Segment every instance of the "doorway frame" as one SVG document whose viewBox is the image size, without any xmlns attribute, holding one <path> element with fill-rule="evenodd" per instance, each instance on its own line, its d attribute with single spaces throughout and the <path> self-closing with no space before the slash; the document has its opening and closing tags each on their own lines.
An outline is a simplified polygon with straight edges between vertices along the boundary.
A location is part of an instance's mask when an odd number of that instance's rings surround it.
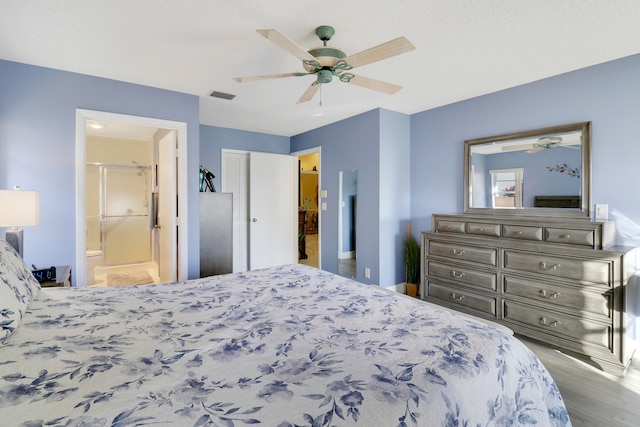
<svg viewBox="0 0 640 427">
<path fill-rule="evenodd" d="M 177 174 L 178 211 L 177 224 L 178 242 L 177 246 L 178 256 L 178 281 L 188 280 L 188 224 L 187 220 L 189 212 L 187 178 L 187 123 L 146 117 L 83 109 L 76 109 L 76 157 L 75 172 L 76 176 L 75 195 L 76 234 L 75 238 L 76 266 L 74 282 L 82 287 L 86 286 L 87 273 L 86 262 L 86 204 L 85 200 L 86 190 L 86 126 L 88 121 L 96 121 L 117 122 L 132 125 L 138 125 L 172 130 L 176 131 L 177 143 L 176 155 L 178 167 Z"/>
<path fill-rule="evenodd" d="M 322 186 L 322 146 L 317 146 L 308 149 L 292 152 L 289 154 L 292 156 L 298 157 L 311 154 L 318 154 L 318 187 L 319 191 L 318 198 L 318 268 L 322 270 L 322 213 L 326 204 L 321 200 L 327 197 L 323 197 Z"/>
</svg>

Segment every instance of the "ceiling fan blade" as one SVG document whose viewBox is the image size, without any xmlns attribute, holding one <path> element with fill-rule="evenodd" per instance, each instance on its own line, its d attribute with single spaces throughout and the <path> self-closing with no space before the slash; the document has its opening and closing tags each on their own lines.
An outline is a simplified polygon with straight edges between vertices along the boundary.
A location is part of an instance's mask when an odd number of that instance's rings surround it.
<svg viewBox="0 0 640 427">
<path fill-rule="evenodd" d="M 307 73 L 302 73 L 295 72 L 291 73 L 284 73 L 265 75 L 250 76 L 240 77 L 234 77 L 233 80 L 239 83 L 247 82 L 251 81 L 271 79 L 282 78 L 296 76 L 307 75 Z"/>
<path fill-rule="evenodd" d="M 305 60 L 314 61 L 317 59 L 314 57 L 301 47 L 293 41 L 283 34 L 277 30 L 273 29 L 258 29 L 257 32 L 291 54 L 304 61 Z"/>
<path fill-rule="evenodd" d="M 310 85 L 297 102 L 298 104 L 310 101 L 315 95 L 320 88 L 321 84 L 313 82 L 316 83 L 311 85 Z"/>
<path fill-rule="evenodd" d="M 545 149 L 546 148 L 542 146 L 538 146 L 526 151 L 526 153 L 531 154 L 536 153 Z"/>
<path fill-rule="evenodd" d="M 403 36 L 379 45 L 349 56 L 344 59 L 348 64 L 355 68 L 392 57 L 415 49 L 415 47 L 407 38 Z"/>
<path fill-rule="evenodd" d="M 378 91 L 388 94 L 394 94 L 399 91 L 403 87 L 397 85 L 385 82 L 367 77 L 356 75 L 348 82 L 361 87 Z"/>
<path fill-rule="evenodd" d="M 534 144 L 525 144 L 523 145 L 505 145 L 501 147 L 502 152 L 503 151 L 510 151 L 525 150 L 529 150 L 534 148 Z"/>
</svg>

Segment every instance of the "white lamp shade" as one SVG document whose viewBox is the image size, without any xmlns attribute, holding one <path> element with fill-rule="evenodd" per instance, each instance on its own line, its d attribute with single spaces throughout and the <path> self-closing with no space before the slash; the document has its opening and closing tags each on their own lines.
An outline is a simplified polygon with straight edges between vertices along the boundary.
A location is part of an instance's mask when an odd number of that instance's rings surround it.
<svg viewBox="0 0 640 427">
<path fill-rule="evenodd" d="M 10 190 L 0 190 L 0 227 L 36 226 L 39 222 L 39 193 L 36 191 Z"/>
</svg>

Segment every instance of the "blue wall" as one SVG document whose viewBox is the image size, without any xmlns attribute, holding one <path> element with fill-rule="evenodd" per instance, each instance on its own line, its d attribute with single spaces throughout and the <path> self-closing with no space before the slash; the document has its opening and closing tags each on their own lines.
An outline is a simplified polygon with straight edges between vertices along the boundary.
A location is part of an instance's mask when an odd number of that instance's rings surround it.
<svg viewBox="0 0 640 427">
<path fill-rule="evenodd" d="M 379 284 L 387 286 L 405 282 L 404 244 L 407 234 L 407 226 L 410 220 L 410 189 L 411 185 L 409 165 L 410 151 L 410 116 L 386 110 L 380 110 L 380 140 L 379 213 L 379 263 L 378 267 L 380 271 Z M 420 230 L 414 228 L 411 233 L 417 238 Z"/>
<path fill-rule="evenodd" d="M 209 169 L 215 176 L 214 185 L 219 192 L 221 187 L 220 183 L 221 175 L 221 149 L 229 149 L 286 154 L 290 154 L 290 139 L 286 137 L 246 131 L 202 125 L 200 125 L 200 161 L 203 167 Z"/>
<path fill-rule="evenodd" d="M 299 151 L 322 146 L 321 171 L 322 189 L 327 190 L 327 198 L 320 201 L 327 203 L 327 211 L 322 211 L 320 229 L 322 244 L 322 269 L 337 273 L 338 225 L 338 172 L 346 170 L 358 170 L 358 220 L 356 225 L 357 243 L 357 280 L 367 283 L 379 283 L 378 259 L 379 245 L 378 220 L 379 210 L 378 204 L 379 192 L 379 130 L 380 115 L 379 110 L 375 110 L 298 135 L 291 138 L 291 152 Z M 371 279 L 364 279 L 364 267 L 371 267 Z"/>
<path fill-rule="evenodd" d="M 640 200 L 638 196 L 636 172 L 640 150 L 638 139 L 640 132 L 640 54 L 628 57 L 468 100 L 411 115 L 411 222 L 421 230 L 431 230 L 431 215 L 435 213 L 461 213 L 463 209 L 463 144 L 465 140 L 563 124 L 592 121 L 592 203 L 609 204 L 610 219 L 617 219 L 618 244 L 640 244 Z"/>
<path fill-rule="evenodd" d="M 198 200 L 199 110 L 198 97 L 190 95 L 105 79 L 0 60 L 0 188 L 6 189 L 18 184 L 24 189 L 40 191 L 40 223 L 37 227 L 24 227 L 25 249 L 24 258 L 27 263 L 40 266 L 69 265 L 75 270 L 75 166 L 76 108 L 178 121 L 187 123 L 187 149 L 189 173 L 189 199 Z M 189 213 L 189 277 L 199 277 L 198 209 L 191 209 Z"/>
<path fill-rule="evenodd" d="M 409 177 L 410 118 L 406 115 L 386 110 L 377 109 L 291 138 L 291 151 L 300 151 L 318 146 L 322 147 L 321 170 L 322 188 L 328 190 L 328 198 L 321 200 L 327 203 L 327 210 L 322 212 L 320 230 L 322 241 L 322 269 L 337 272 L 338 175 L 339 171 L 358 170 L 358 198 L 356 232 L 357 238 L 357 281 L 388 286 L 404 281 L 403 251 L 406 228 L 410 218 Z M 370 268 L 371 278 L 364 277 L 364 268 Z"/>
</svg>

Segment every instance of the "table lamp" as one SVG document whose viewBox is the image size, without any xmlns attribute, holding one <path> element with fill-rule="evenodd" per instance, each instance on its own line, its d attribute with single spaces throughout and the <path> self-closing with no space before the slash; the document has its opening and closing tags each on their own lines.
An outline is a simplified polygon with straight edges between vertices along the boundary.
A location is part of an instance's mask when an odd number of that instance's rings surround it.
<svg viewBox="0 0 640 427">
<path fill-rule="evenodd" d="M 0 227 L 13 227 L 13 229 L 6 232 L 6 240 L 23 258 L 23 230 L 17 228 L 20 226 L 34 226 L 39 224 L 39 193 L 36 191 L 23 191 L 17 186 L 12 190 L 0 190 Z"/>
</svg>

